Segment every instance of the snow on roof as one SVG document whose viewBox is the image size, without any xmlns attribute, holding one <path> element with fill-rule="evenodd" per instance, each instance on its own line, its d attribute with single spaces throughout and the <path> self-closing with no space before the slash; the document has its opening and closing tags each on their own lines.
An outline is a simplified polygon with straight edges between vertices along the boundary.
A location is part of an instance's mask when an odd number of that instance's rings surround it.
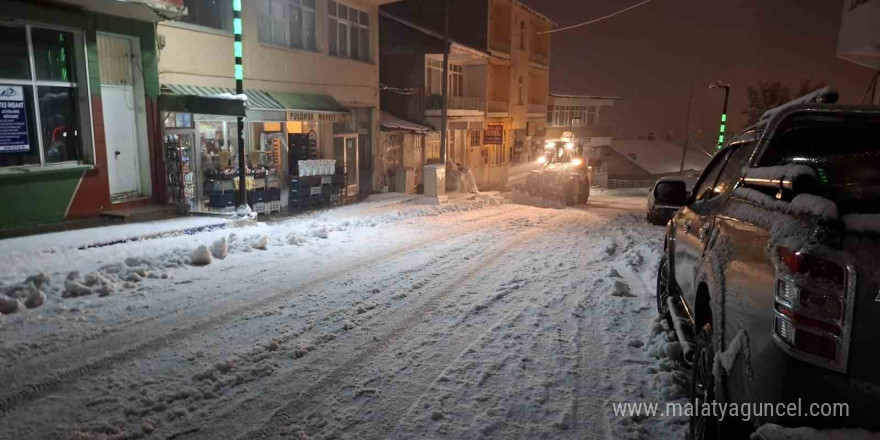
<svg viewBox="0 0 880 440">
<path fill-rule="evenodd" d="M 676 173 L 680 171 L 682 151 L 682 145 L 666 141 L 634 140 L 613 140 L 610 147 L 649 173 L 654 175 Z M 711 158 L 707 153 L 692 146 L 687 150 L 684 170 L 702 170 L 709 162 Z"/>
<path fill-rule="evenodd" d="M 379 120 L 381 129 L 384 131 L 401 131 L 422 134 L 427 134 L 435 131 L 430 127 L 407 121 L 393 116 L 386 112 L 381 112 Z"/>
</svg>

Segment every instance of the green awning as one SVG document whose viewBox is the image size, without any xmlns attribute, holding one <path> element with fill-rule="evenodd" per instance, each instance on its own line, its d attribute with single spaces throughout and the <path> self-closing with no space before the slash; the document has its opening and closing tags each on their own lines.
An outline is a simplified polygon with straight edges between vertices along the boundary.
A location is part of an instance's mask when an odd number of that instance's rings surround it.
<svg viewBox="0 0 880 440">
<path fill-rule="evenodd" d="M 216 97 L 227 95 L 235 95 L 235 90 L 226 88 L 184 85 L 174 84 L 162 84 L 163 92 L 166 90 L 175 95 L 186 95 L 222 99 Z M 257 90 L 246 90 L 244 94 L 247 98 L 247 109 L 252 110 L 286 110 L 283 106 L 271 97 L 268 92 Z M 221 114 L 214 112 L 208 112 L 205 114 Z M 227 100 L 233 101 L 236 99 L 228 99 Z M 195 113 L 204 113 L 202 112 L 192 112 Z"/>
<path fill-rule="evenodd" d="M 242 117 L 246 116 L 245 102 L 241 100 L 228 99 L 190 95 L 166 94 L 159 95 L 159 108 L 163 111 L 183 113 L 190 113 Z"/>
<path fill-rule="evenodd" d="M 349 110 L 340 104 L 337 100 L 330 96 L 326 95 L 279 92 L 272 91 L 267 93 L 284 107 L 283 108 L 289 111 L 296 111 L 322 113 L 349 114 Z"/>
</svg>

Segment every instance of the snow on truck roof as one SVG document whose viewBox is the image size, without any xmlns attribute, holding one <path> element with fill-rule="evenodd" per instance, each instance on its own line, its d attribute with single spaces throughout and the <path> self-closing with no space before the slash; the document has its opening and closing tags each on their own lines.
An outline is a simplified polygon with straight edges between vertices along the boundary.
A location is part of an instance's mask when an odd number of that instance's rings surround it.
<svg viewBox="0 0 880 440">
<path fill-rule="evenodd" d="M 681 164 L 682 145 L 666 141 L 650 140 L 612 140 L 611 148 L 652 175 L 679 173 Z M 701 170 L 707 166 L 711 158 L 706 152 L 690 146 L 687 151 L 684 170 Z"/>
</svg>

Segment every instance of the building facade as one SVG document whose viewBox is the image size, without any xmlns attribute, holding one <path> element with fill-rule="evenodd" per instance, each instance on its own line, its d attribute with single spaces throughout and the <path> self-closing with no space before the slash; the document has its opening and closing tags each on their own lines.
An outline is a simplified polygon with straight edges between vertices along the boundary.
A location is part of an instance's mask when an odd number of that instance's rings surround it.
<svg viewBox="0 0 880 440">
<path fill-rule="evenodd" d="M 160 197 L 162 174 L 156 174 L 161 157 L 157 99 L 159 92 L 155 23 L 166 18 L 180 16 L 184 10 L 181 0 L 147 0 L 136 3 L 95 0 L 13 1 L 5 2 L 0 15 L 0 45 L 4 54 L 4 66 L 0 68 L 0 101 L 4 122 L 0 127 L 0 190 L 4 195 L 0 200 L 0 228 L 26 227 L 76 218 L 98 216 L 101 212 L 130 203 L 139 203 Z"/>
<path fill-rule="evenodd" d="M 880 0 L 845 0 L 841 26 L 839 36 L 837 52 L 838 57 L 880 72 Z M 876 79 L 873 84 L 873 104 L 880 104 L 880 93 Z"/>
<path fill-rule="evenodd" d="M 443 80 L 448 83 L 448 160 L 470 168 L 481 188 L 505 187 L 511 160 L 520 160 L 530 143 L 543 136 L 549 78 L 550 36 L 539 32 L 552 29 L 552 22 L 542 15 L 513 0 L 450 0 L 450 48 L 448 77 L 443 79 L 444 3 L 424 0 L 406 0 L 381 7 L 381 63 L 380 81 L 385 87 L 382 93 L 382 108 L 397 117 L 439 129 L 441 125 L 442 94 Z M 440 135 L 429 136 L 425 144 L 424 161 L 439 158 Z"/>
<path fill-rule="evenodd" d="M 251 0 L 242 2 L 243 73 L 247 104 L 245 133 L 246 163 L 248 170 L 269 173 L 268 179 L 285 184 L 295 173 L 297 159 L 335 159 L 337 166 L 345 168 L 345 185 L 349 195 L 366 194 L 379 188 L 382 175 L 374 172 L 378 142 L 379 101 L 378 6 L 391 0 Z M 234 92 L 236 77 L 232 11 L 223 0 L 183 0 L 190 13 L 180 21 L 167 21 L 158 25 L 160 82 L 167 95 L 224 96 Z M 193 209 L 214 209 L 207 186 L 212 177 L 224 173 L 233 174 L 237 161 L 237 134 L 233 115 L 173 111 L 169 107 L 166 132 L 175 143 L 184 138 L 193 143 Z"/>
</svg>

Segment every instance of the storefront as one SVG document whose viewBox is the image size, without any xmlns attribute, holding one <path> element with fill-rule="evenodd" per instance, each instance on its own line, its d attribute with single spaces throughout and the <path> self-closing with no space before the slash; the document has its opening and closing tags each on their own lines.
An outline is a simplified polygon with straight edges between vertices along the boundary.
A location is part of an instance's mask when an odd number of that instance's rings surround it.
<svg viewBox="0 0 880 440">
<path fill-rule="evenodd" d="M 90 10 L 85 6 L 9 1 L 0 14 L 0 52 L 4 56 L 0 68 L 0 106 L 5 110 L 0 127 L 0 190 L 4 195 L 0 200 L 0 228 L 27 227 L 74 218 L 92 217 L 130 203 L 147 203 L 157 196 L 155 173 L 158 128 L 156 100 L 158 92 L 154 22 L 160 18 L 150 9 L 162 7 L 164 12 L 179 12 L 184 8 L 156 0 L 147 0 L 138 5 L 121 5 L 111 11 Z"/>
<path fill-rule="evenodd" d="M 238 156 L 237 117 L 243 115 L 248 202 L 255 211 L 265 214 L 279 211 L 291 205 L 291 198 L 300 199 L 293 187 L 301 184 L 301 176 L 314 174 L 311 168 L 306 172 L 300 169 L 301 161 L 310 161 L 303 165 L 311 167 L 316 160 L 336 159 L 336 164 L 327 174 L 339 175 L 339 180 L 351 179 L 350 191 L 358 192 L 357 155 L 358 136 L 356 132 L 337 134 L 334 128 L 351 120 L 347 110 L 330 97 L 322 95 L 309 95 L 251 90 L 245 92 L 246 100 L 232 95 L 232 91 L 220 88 L 179 85 L 164 85 L 163 104 L 176 100 L 189 101 L 190 108 L 167 104 L 163 109 L 168 177 L 168 202 L 177 204 L 183 210 L 205 213 L 224 213 L 234 211 L 238 203 Z M 225 107 L 215 106 L 211 113 L 196 103 L 206 100 L 217 100 L 226 103 Z M 337 201 L 340 197 L 325 197 L 322 201 Z M 354 173 L 347 173 L 349 166 Z"/>
</svg>

